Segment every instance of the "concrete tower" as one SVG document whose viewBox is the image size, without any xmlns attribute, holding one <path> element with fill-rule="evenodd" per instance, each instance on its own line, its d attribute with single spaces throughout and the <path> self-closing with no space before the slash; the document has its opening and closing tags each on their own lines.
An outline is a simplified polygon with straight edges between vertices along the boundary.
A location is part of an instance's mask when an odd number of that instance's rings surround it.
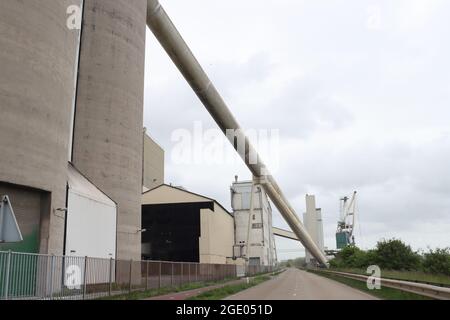
<svg viewBox="0 0 450 320">
<path fill-rule="evenodd" d="M 76 62 L 79 34 L 79 30 L 70 30 L 67 26 L 67 8 L 71 5 L 81 5 L 81 0 L 29 0 L 25 1 L 9 0 L 1 0 L 0 5 L 0 112 L 1 116 L 0 133 L 0 193 L 9 195 L 24 237 L 24 242 L 13 245 L 0 245 L 0 250 L 10 249 L 16 251 L 36 252 L 56 254 L 62 254 L 64 227 L 64 210 L 57 210 L 65 207 L 71 114 L 74 99 Z"/>
<path fill-rule="evenodd" d="M 146 18 L 146 0 L 85 0 L 78 82 L 78 89 L 75 118 L 73 156 L 73 163 L 81 172 L 118 204 L 117 237 L 117 259 L 140 259 L 140 249 L 141 235 L 139 231 L 141 224 L 142 158 L 143 98 L 144 82 Z"/>
<path fill-rule="evenodd" d="M 321 209 L 316 207 L 315 195 L 306 195 L 305 199 L 306 201 L 306 211 L 304 214 L 304 224 L 308 232 L 311 236 L 313 240 L 322 252 L 324 252 L 323 226 Z M 305 260 L 307 264 L 314 264 L 315 260 L 307 249 L 305 252 Z"/>
</svg>

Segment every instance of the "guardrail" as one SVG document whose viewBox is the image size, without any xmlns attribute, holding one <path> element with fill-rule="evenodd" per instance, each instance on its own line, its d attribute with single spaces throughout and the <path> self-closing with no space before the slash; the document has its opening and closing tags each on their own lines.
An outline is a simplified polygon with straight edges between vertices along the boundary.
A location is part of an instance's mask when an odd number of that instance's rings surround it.
<svg viewBox="0 0 450 320">
<path fill-rule="evenodd" d="M 450 288 L 427 284 L 415 282 L 400 280 L 391 279 L 385 278 L 380 278 L 381 284 L 383 286 L 392 288 L 425 296 L 435 299 L 442 300 L 450 300 Z M 325 270 L 317 270 L 325 273 L 336 274 L 345 277 L 357 280 L 363 281 L 367 281 L 369 276 L 358 274 L 337 271 Z"/>
<path fill-rule="evenodd" d="M 178 287 L 190 283 L 216 281 L 235 278 L 241 276 L 273 271 L 271 267 L 259 266 L 238 266 L 230 264 L 204 264 L 184 262 L 146 261 L 121 260 L 84 257 L 62 256 L 7 252 L 0 252 L 0 300 L 25 299 L 65 300 L 69 299 L 76 300 L 92 299 L 145 290 Z"/>
</svg>

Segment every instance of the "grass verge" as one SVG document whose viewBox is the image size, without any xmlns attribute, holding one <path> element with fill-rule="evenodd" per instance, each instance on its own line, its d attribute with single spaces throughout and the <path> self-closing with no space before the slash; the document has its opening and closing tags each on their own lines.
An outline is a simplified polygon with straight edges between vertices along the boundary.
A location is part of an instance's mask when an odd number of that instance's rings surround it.
<svg viewBox="0 0 450 320">
<path fill-rule="evenodd" d="M 185 284 L 178 287 L 169 287 L 158 289 L 153 289 L 142 291 L 137 291 L 127 294 L 122 294 L 100 298 L 97 300 L 140 300 L 148 298 L 167 294 L 193 290 L 201 288 L 220 284 L 228 282 L 234 279 L 226 279 L 220 281 L 200 282 Z"/>
<path fill-rule="evenodd" d="M 383 278 L 409 281 L 425 283 L 440 286 L 450 286 L 450 277 L 445 275 L 436 274 L 432 274 L 416 271 L 404 271 L 386 270 L 382 270 L 382 276 Z M 366 275 L 366 270 L 361 269 L 349 268 L 334 268 L 331 270 L 336 271 L 345 272 Z"/>
<path fill-rule="evenodd" d="M 387 287 L 383 287 L 379 290 L 369 290 L 366 285 L 366 282 L 348 278 L 341 276 L 324 272 L 308 270 L 308 271 L 330 279 L 344 284 L 379 298 L 385 300 L 432 300 L 431 298 L 407 292 L 392 288 Z"/>
<path fill-rule="evenodd" d="M 261 283 L 271 279 L 271 277 L 267 275 L 260 275 L 262 276 L 257 276 L 253 278 L 247 284 L 246 282 L 238 284 L 230 285 L 215 289 L 202 293 L 200 295 L 187 299 L 190 300 L 220 300 L 226 297 L 247 289 L 257 285 Z"/>
</svg>

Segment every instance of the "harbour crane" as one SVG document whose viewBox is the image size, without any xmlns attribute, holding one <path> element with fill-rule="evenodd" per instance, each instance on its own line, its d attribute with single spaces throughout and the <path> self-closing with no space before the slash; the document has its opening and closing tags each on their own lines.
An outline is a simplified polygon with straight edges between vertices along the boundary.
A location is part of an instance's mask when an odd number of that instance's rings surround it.
<svg viewBox="0 0 450 320">
<path fill-rule="evenodd" d="M 350 198 L 346 196 L 340 199 L 340 218 L 337 225 L 336 238 L 336 246 L 338 250 L 339 250 L 349 245 L 354 245 L 355 243 L 354 235 L 353 234 L 355 225 L 356 203 L 356 196 L 357 192 L 355 190 L 350 200 Z"/>
</svg>

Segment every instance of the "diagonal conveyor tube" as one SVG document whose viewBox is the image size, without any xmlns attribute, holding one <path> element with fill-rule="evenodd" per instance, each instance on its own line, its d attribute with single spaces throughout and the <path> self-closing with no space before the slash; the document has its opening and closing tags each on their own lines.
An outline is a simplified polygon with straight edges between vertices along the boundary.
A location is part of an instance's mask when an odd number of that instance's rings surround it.
<svg viewBox="0 0 450 320">
<path fill-rule="evenodd" d="M 223 132 L 227 134 L 227 130 L 234 130 L 236 135 L 237 141 L 244 141 L 238 139 L 245 139 L 245 151 L 239 152 L 242 148 L 239 148 L 236 140 L 230 141 L 243 159 L 254 176 L 264 186 L 267 193 L 286 221 L 292 230 L 297 236 L 306 249 L 313 255 L 320 264 L 326 267 L 327 263 L 325 255 L 320 250 L 313 240 L 288 202 L 272 175 L 271 175 L 255 150 L 218 92 L 196 59 L 165 11 L 160 4 L 158 0 L 148 0 L 147 17 L 147 24 L 157 39 L 183 75 L 201 101 Z M 251 155 L 257 155 L 255 160 Z"/>
</svg>

